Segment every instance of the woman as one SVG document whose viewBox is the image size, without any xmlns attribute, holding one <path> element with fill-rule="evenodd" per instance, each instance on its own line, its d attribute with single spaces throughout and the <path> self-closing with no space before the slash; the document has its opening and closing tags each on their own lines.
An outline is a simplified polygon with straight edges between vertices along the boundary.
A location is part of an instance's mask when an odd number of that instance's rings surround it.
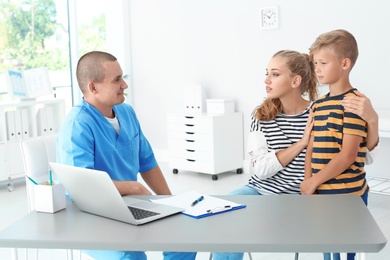
<svg viewBox="0 0 390 260">
<path fill-rule="evenodd" d="M 252 115 L 247 151 L 251 159 L 250 164 L 251 177 L 248 184 L 231 192 L 230 195 L 239 195 L 300 194 L 300 184 L 304 178 L 304 168 L 306 147 L 308 143 L 312 126 L 312 117 L 310 111 L 313 102 L 317 97 L 317 87 L 318 83 L 314 69 L 314 65 L 310 60 L 308 55 L 288 50 L 282 50 L 273 55 L 267 67 L 265 81 L 267 97 L 263 103 L 255 109 Z M 378 144 L 378 118 L 368 99 L 363 95 L 352 99 L 345 100 L 346 109 L 357 114 L 367 121 L 369 132 L 367 140 L 367 147 L 371 150 Z M 217 260 L 242 259 L 244 253 L 213 253 L 213 259 Z"/>
</svg>

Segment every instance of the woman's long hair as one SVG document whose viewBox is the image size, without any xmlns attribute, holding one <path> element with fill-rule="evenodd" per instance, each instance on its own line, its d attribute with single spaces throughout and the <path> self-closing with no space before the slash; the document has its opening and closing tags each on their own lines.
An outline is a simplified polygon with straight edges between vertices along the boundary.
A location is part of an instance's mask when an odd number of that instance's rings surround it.
<svg viewBox="0 0 390 260">
<path fill-rule="evenodd" d="M 296 51 L 287 50 L 283 50 L 274 54 L 272 58 L 280 57 L 284 58 L 287 67 L 292 77 L 293 76 L 300 75 L 302 79 L 300 86 L 300 91 L 302 95 L 308 95 L 310 101 L 317 99 L 318 93 L 318 81 L 315 72 L 315 68 L 313 62 L 309 58 L 309 54 L 300 53 Z M 262 104 L 255 109 L 254 113 L 257 120 L 269 121 L 273 119 L 283 110 L 281 102 L 279 98 L 266 98 Z"/>
</svg>

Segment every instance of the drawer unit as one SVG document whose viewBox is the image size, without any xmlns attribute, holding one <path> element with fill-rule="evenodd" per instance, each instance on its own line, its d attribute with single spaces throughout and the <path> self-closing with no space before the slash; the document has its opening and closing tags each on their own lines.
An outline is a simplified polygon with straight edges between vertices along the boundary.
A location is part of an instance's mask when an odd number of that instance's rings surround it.
<svg viewBox="0 0 390 260">
<path fill-rule="evenodd" d="M 168 128 L 168 137 L 169 165 L 173 170 L 177 174 L 179 169 L 183 170 L 199 172 L 212 175 L 213 181 L 218 179 L 217 174 L 228 171 L 235 170 L 239 173 L 242 173 L 243 161 L 243 119 L 241 111 L 236 113 L 218 114 L 204 114 L 185 116 L 187 115 L 169 114 L 167 118 Z"/>
</svg>

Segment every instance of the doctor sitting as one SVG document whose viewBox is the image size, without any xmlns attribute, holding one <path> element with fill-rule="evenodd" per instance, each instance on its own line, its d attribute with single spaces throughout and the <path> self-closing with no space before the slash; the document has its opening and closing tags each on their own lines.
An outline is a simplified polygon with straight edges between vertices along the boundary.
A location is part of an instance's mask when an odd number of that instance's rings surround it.
<svg viewBox="0 0 390 260">
<path fill-rule="evenodd" d="M 57 142 L 57 162 L 70 165 L 104 171 L 108 173 L 121 195 L 149 195 L 153 192 L 158 195 L 170 195 L 171 192 L 154 156 L 151 146 L 142 131 L 138 120 L 132 107 L 125 103 L 124 90 L 128 87 L 123 78 L 123 72 L 116 58 L 108 52 L 93 51 L 82 56 L 78 62 L 76 72 L 77 80 L 84 99 L 72 108 L 59 131 Z M 147 259 L 145 252 L 87 250 L 83 252 L 96 259 L 131 259 L 142 260 Z M 164 252 L 164 259 L 195 259 L 196 253 L 186 253 Z M 138 172 L 148 187 L 146 187 L 137 181 Z"/>
</svg>

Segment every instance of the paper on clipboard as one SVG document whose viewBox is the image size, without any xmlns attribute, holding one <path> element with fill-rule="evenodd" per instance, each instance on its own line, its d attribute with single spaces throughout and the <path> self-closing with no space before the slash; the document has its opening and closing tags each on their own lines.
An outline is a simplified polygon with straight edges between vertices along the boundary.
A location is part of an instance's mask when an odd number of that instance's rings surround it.
<svg viewBox="0 0 390 260">
<path fill-rule="evenodd" d="M 207 195 L 203 195 L 199 193 L 194 191 L 190 191 L 182 194 L 172 196 L 167 198 L 159 199 L 154 199 L 150 200 L 154 203 L 157 203 L 167 205 L 184 208 L 185 209 L 182 213 L 188 216 L 196 218 L 201 218 L 221 213 L 247 207 L 243 204 L 234 203 L 234 202 Z M 194 206 L 191 206 L 192 202 L 198 199 L 201 195 L 205 198 Z"/>
</svg>

